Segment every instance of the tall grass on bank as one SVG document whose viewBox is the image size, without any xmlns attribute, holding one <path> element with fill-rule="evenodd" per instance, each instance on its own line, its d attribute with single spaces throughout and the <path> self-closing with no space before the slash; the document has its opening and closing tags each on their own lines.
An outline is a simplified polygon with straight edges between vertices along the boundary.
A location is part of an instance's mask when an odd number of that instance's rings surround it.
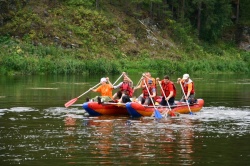
<svg viewBox="0 0 250 166">
<path fill-rule="evenodd" d="M 159 59 L 153 59 L 148 55 L 141 55 L 137 58 L 131 56 L 109 59 L 104 56 L 102 57 L 95 56 L 95 53 L 80 56 L 82 53 L 76 49 L 65 49 L 55 46 L 35 46 L 25 43 L 20 43 L 14 40 L 5 38 L 1 38 L 0 45 L 0 74 L 2 75 L 25 74 L 23 75 L 32 74 L 101 74 L 99 73 L 108 74 L 116 74 L 125 71 L 132 73 L 137 72 L 141 73 L 147 71 L 163 74 L 191 73 L 245 73 L 249 72 L 250 66 L 250 53 L 242 51 L 232 55 L 225 51 L 222 55 L 213 55 L 210 53 L 205 53 L 208 55 L 203 59 L 200 57 L 196 59 L 193 57 L 189 58 L 187 53 L 181 60 L 173 60 L 165 58 Z M 111 49 L 110 54 L 117 54 L 118 49 L 113 53 Z"/>
<path fill-rule="evenodd" d="M 81 59 L 77 58 L 77 52 L 73 50 L 69 51 L 62 48 L 51 46 L 35 46 L 28 44 L 20 44 L 17 42 L 8 41 L 4 41 L 1 45 L 0 58 L 0 74 L 10 75 L 15 74 L 68 74 L 80 74 L 87 73 L 91 74 L 100 73 L 117 73 L 120 71 L 119 68 L 120 65 L 115 61 L 110 61 L 104 58 L 92 59 L 93 60 Z"/>
<path fill-rule="evenodd" d="M 156 60 L 152 61 L 146 60 L 144 61 L 142 60 L 134 62 L 132 61 L 127 61 L 130 63 L 124 64 L 123 60 L 115 60 L 111 61 L 105 58 L 90 60 L 80 60 L 67 57 L 60 58 L 54 59 L 49 56 L 43 57 L 43 58 L 35 56 L 23 56 L 12 54 L 8 55 L 1 55 L 0 62 L 0 73 L 5 75 L 20 74 L 81 74 L 85 73 L 90 74 L 101 74 L 99 73 L 108 74 L 112 74 L 121 73 L 122 71 L 137 72 L 143 72 L 148 71 L 155 72 L 161 74 L 186 73 L 200 73 L 223 72 L 244 73 L 249 72 L 250 65 L 242 61 L 218 60 L 205 61 L 203 60 L 194 60 L 182 62 L 171 62 L 168 60 Z"/>
<path fill-rule="evenodd" d="M 90 60 L 84 60 L 74 59 L 73 57 L 67 56 L 62 55 L 62 58 L 51 58 L 54 56 L 44 56 L 46 57 L 32 55 L 22 56 L 13 53 L 9 54 L 1 55 L 0 60 L 0 73 L 5 75 L 20 74 L 25 74 L 23 75 L 32 74 L 81 74 L 85 73 L 90 74 L 101 74 L 99 73 L 108 74 L 112 74 L 121 73 L 122 71 L 135 72 L 143 72 L 148 71 L 155 72 L 160 74 L 189 73 L 200 73 L 223 72 L 244 73 L 249 72 L 250 65 L 242 61 L 221 60 L 221 59 L 207 61 L 201 60 L 193 60 L 181 62 L 172 62 L 168 60 L 147 60 L 129 61 L 128 59 L 124 60 L 115 60 L 111 61 L 108 59 L 103 58 Z"/>
<path fill-rule="evenodd" d="M 110 62 L 109 63 L 107 59 L 99 59 L 90 61 L 82 61 L 75 59 L 64 58 L 51 60 L 51 57 L 46 57 L 42 58 L 33 56 L 25 57 L 24 57 L 17 55 L 4 55 L 6 56 L 1 56 L 1 60 L 0 73 L 5 75 L 20 74 L 26 75 L 35 74 L 81 74 L 88 73 L 86 74 L 106 73 L 110 73 L 114 74 L 119 72 L 119 65 L 115 62 Z"/>
</svg>

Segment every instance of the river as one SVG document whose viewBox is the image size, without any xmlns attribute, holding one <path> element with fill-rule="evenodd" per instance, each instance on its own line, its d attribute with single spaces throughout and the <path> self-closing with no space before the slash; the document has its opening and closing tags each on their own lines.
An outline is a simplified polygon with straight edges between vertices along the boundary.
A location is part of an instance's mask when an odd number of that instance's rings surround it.
<svg viewBox="0 0 250 166">
<path fill-rule="evenodd" d="M 85 76 L 81 75 L 55 76 L 0 76 L 0 165 L 116 165 L 221 165 L 250 165 L 250 148 L 249 144 L 250 136 L 250 75 L 232 74 L 207 74 L 205 75 L 190 75 L 195 84 L 197 98 L 203 98 L 205 102 L 203 109 L 194 115 L 182 115 L 160 120 L 156 120 L 150 117 L 145 117 L 138 119 L 132 119 L 126 116 L 109 116 L 91 117 L 78 105 L 83 103 L 86 97 L 94 97 L 98 93 L 91 92 L 78 99 L 75 105 L 65 109 L 64 104 L 68 101 L 80 95 L 99 82 L 101 75 Z M 129 77 L 137 84 L 141 75 L 133 74 Z M 176 84 L 177 90 L 177 98 L 181 97 L 181 88 Z M 119 75 L 110 76 L 111 82 L 115 82 Z M 179 76 L 175 75 L 170 78 L 174 83 Z M 139 95 L 141 91 L 137 90 L 135 95 Z"/>
</svg>

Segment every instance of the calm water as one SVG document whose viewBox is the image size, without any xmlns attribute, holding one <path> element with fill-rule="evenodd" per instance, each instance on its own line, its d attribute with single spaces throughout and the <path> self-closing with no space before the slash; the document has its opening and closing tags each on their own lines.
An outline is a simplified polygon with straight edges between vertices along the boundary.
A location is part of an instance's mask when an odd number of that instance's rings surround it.
<svg viewBox="0 0 250 166">
<path fill-rule="evenodd" d="M 78 105 L 84 102 L 86 96 L 93 97 L 98 93 L 90 93 L 78 99 L 74 106 L 66 109 L 64 105 L 67 101 L 80 95 L 99 82 L 101 76 L 14 76 L 10 77 L 0 76 L 0 165 L 71 165 L 203 165 L 250 165 L 250 147 L 249 143 L 250 137 L 250 75 L 212 75 L 192 76 L 196 89 L 196 97 L 205 99 L 205 107 L 195 115 L 182 115 L 178 117 L 170 118 L 157 121 L 149 117 L 147 118 L 134 119 L 124 116 L 115 117 L 111 116 L 90 117 Z M 140 75 L 130 75 L 135 85 L 138 83 Z M 115 81 L 119 76 L 110 76 L 111 83 Z M 181 88 L 177 84 L 178 94 L 177 98 L 180 98 Z M 178 76 L 172 76 L 172 81 L 176 80 Z M 136 90 L 136 95 L 141 94 L 140 90 Z"/>
</svg>

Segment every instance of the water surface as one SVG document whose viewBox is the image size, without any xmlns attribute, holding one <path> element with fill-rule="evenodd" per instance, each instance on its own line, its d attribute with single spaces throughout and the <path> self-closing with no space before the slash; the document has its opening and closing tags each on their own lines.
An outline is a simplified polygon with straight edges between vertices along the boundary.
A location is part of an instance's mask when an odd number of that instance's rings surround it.
<svg viewBox="0 0 250 166">
<path fill-rule="evenodd" d="M 78 105 L 84 102 L 86 96 L 93 97 L 98 93 L 90 93 L 77 100 L 75 107 L 64 108 L 64 103 L 78 96 L 97 84 L 102 76 L 15 76 L 9 77 L 1 76 L 0 81 L 1 88 L 0 95 L 0 165 L 7 165 L 19 164 L 24 165 L 129 165 L 226 165 L 250 165 L 250 148 L 249 144 L 250 136 L 250 85 L 249 76 L 243 75 L 211 75 L 205 76 L 195 76 L 191 77 L 195 82 L 196 96 L 205 100 L 205 106 L 199 113 L 164 119 L 159 121 L 149 117 L 135 119 L 125 116 L 111 116 L 89 117 L 85 111 Z M 135 85 L 138 81 L 139 75 L 130 75 Z M 109 77 L 113 83 L 120 75 Z M 176 84 L 178 91 L 178 97 L 180 97 L 180 87 Z M 176 80 L 179 76 L 172 76 L 172 80 Z M 135 94 L 140 94 L 139 89 Z"/>
</svg>

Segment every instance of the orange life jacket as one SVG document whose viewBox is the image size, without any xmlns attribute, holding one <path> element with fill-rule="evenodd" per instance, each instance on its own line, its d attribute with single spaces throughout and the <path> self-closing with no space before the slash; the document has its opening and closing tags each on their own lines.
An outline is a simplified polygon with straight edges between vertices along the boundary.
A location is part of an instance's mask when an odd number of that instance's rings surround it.
<svg viewBox="0 0 250 166">
<path fill-rule="evenodd" d="M 128 92 L 128 94 L 131 98 L 133 94 L 133 90 L 130 86 L 129 83 L 125 82 L 123 82 L 120 88 L 121 91 L 127 90 Z"/>
<path fill-rule="evenodd" d="M 182 83 L 185 95 L 186 94 L 188 93 L 188 85 L 183 83 Z M 191 82 L 192 86 L 192 89 L 190 93 L 191 95 L 195 93 L 194 84 L 194 82 Z"/>
</svg>

